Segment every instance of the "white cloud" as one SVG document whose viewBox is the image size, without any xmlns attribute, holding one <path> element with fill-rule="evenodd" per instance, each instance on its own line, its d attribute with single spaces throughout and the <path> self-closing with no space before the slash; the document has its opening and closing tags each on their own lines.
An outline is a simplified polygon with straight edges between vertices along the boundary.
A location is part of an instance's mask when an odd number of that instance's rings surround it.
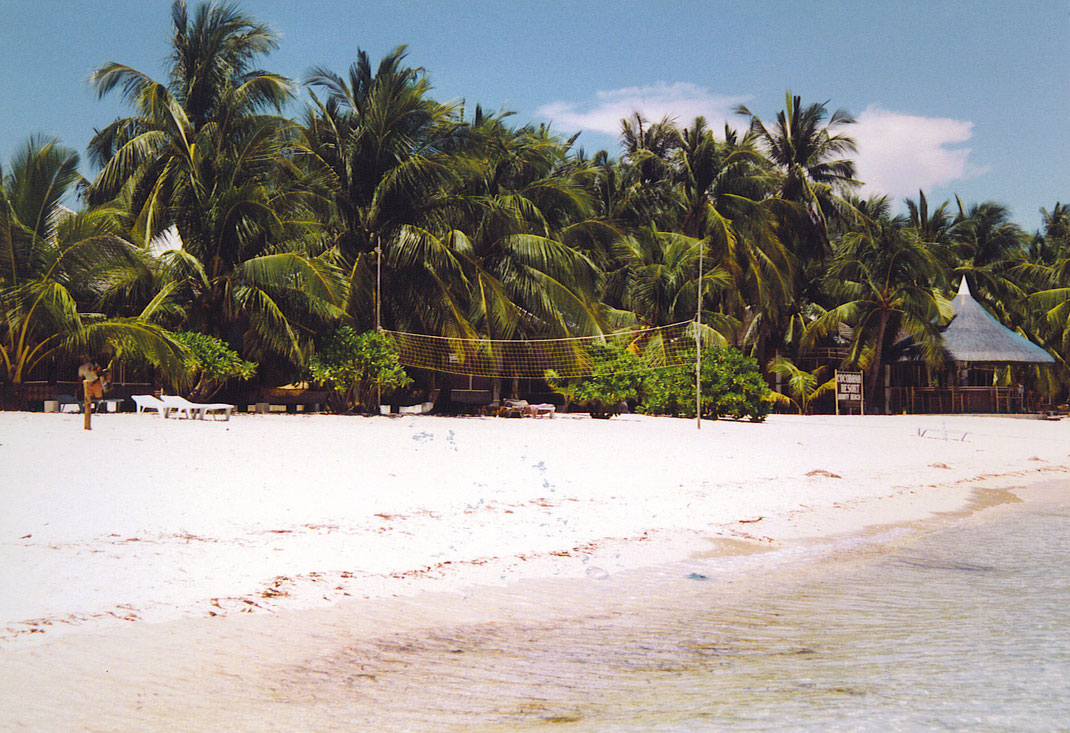
<svg viewBox="0 0 1070 733">
<path fill-rule="evenodd" d="M 620 134 L 620 120 L 638 110 L 647 120 L 658 121 L 665 117 L 675 118 L 680 127 L 688 126 L 698 116 L 704 116 L 712 129 L 719 130 L 726 121 L 738 129 L 745 129 L 746 119 L 734 115 L 732 111 L 736 105 L 747 101 L 749 97 L 740 96 L 734 97 L 713 95 L 706 89 L 692 83 L 678 82 L 671 84 L 661 82 L 650 86 L 626 88 L 596 92 L 594 100 L 584 103 L 557 101 L 539 107 L 535 112 L 551 121 L 555 127 L 567 130 L 598 132 L 614 136 Z"/>
<path fill-rule="evenodd" d="M 855 156 L 858 177 L 865 182 L 864 194 L 880 193 L 902 198 L 915 196 L 920 188 L 927 191 L 985 173 L 989 169 L 970 164 L 971 148 L 961 146 L 972 138 L 973 123 L 969 121 L 905 114 L 870 105 L 857 119 L 857 123 L 842 130 L 857 141 L 858 151 Z M 620 121 L 638 110 L 647 120 L 658 121 L 665 117 L 674 118 L 681 127 L 689 125 L 697 116 L 705 116 L 712 130 L 719 131 L 726 122 L 738 130 L 745 130 L 749 120 L 732 113 L 736 106 L 748 101 L 751 97 L 716 95 L 705 88 L 689 82 L 661 83 L 655 85 L 600 91 L 588 102 L 555 101 L 540 107 L 535 111 L 561 130 L 596 132 L 615 137 L 620 134 Z"/>
<path fill-rule="evenodd" d="M 989 169 L 972 165 L 969 160 L 971 149 L 967 147 L 955 147 L 968 141 L 972 136 L 973 122 L 945 118 L 925 117 L 894 112 L 870 105 L 845 132 L 856 140 L 858 151 L 855 157 L 858 178 L 864 181 L 866 194 L 879 193 L 899 197 L 914 197 L 918 191 L 945 186 L 952 182 L 982 174 Z"/>
</svg>

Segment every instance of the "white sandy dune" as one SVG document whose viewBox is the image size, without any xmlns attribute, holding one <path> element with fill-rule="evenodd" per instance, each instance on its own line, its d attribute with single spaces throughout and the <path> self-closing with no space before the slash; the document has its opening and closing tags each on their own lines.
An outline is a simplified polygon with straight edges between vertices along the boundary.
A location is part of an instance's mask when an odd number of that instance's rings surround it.
<svg viewBox="0 0 1070 733">
<path fill-rule="evenodd" d="M 555 576 L 600 576 L 687 557 L 725 539 L 772 546 L 803 537 L 834 534 L 963 508 L 976 488 L 999 488 L 1066 476 L 1070 466 L 1070 422 L 984 417 L 770 417 L 766 423 L 706 422 L 627 416 L 599 422 L 582 416 L 535 419 L 238 415 L 228 422 L 169 420 L 150 415 L 99 415 L 86 433 L 80 416 L 0 412 L 0 645 L 16 645 L 69 632 L 133 623 L 323 606 L 345 599 L 382 597 Z"/>
</svg>

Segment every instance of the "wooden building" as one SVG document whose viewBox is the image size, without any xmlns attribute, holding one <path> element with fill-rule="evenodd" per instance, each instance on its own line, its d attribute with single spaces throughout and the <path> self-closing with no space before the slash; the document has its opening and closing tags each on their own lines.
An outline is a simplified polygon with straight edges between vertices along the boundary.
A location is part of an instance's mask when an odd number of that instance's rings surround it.
<svg viewBox="0 0 1070 733">
<path fill-rule="evenodd" d="M 943 366 L 935 369 L 926 364 L 915 345 L 908 341 L 897 346 L 902 352 L 897 361 L 888 367 L 884 384 L 886 409 L 892 413 L 1006 413 L 1031 412 L 1033 407 L 1019 371 L 1027 366 L 1054 364 L 1054 358 L 1043 349 L 1001 323 L 973 298 L 964 277 L 953 303 L 954 316 L 941 332 L 946 358 Z M 1009 368 L 1014 376 L 1002 384 L 997 383 L 997 374 Z"/>
</svg>

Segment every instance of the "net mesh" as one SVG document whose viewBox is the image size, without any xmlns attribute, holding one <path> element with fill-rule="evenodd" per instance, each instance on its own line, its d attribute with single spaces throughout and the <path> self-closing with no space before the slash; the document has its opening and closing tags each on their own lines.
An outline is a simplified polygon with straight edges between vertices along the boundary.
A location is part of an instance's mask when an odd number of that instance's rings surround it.
<svg viewBox="0 0 1070 733">
<path fill-rule="evenodd" d="M 465 339 L 390 331 L 382 332 L 394 341 L 401 364 L 410 367 L 462 375 L 498 378 L 542 378 L 547 370 L 553 370 L 559 377 L 566 378 L 589 376 L 593 371 L 589 348 L 593 344 L 608 344 L 627 349 L 644 357 L 645 365 L 657 368 L 682 364 L 694 359 L 694 321 L 688 321 L 665 326 L 629 329 L 599 336 L 524 340 Z"/>
</svg>

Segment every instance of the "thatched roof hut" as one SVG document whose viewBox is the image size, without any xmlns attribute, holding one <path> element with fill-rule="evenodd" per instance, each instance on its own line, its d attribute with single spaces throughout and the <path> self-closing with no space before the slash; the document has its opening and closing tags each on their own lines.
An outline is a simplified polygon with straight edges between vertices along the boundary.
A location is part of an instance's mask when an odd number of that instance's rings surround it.
<svg viewBox="0 0 1070 733">
<path fill-rule="evenodd" d="M 964 276 L 958 294 L 953 302 L 954 317 L 942 331 L 944 345 L 950 361 L 992 364 L 1023 363 L 1039 364 L 1054 363 L 1054 358 L 1043 349 L 1019 334 L 1002 325 L 974 299 Z"/>
<path fill-rule="evenodd" d="M 1014 385 L 1002 384 L 997 376 L 1002 367 L 1013 365 L 1048 365 L 1056 362 L 1052 356 L 1020 334 L 1004 326 L 974 299 L 964 278 L 952 306 L 954 314 L 950 322 L 941 329 L 945 362 L 941 370 L 932 372 L 913 339 L 906 339 L 895 345 L 899 355 L 886 383 L 886 409 L 891 412 L 908 411 L 912 413 L 995 413 L 1029 411 L 1033 404 L 1021 381 Z"/>
<path fill-rule="evenodd" d="M 963 278 L 958 293 L 952 304 L 954 314 L 950 322 L 940 330 L 947 361 L 951 362 L 994 365 L 1017 364 L 1054 364 L 1054 358 L 1044 350 L 1020 334 L 1004 326 L 973 298 L 965 278 Z M 916 343 L 909 337 L 894 346 L 899 356 L 893 360 L 900 362 L 918 362 L 924 360 Z"/>
</svg>

